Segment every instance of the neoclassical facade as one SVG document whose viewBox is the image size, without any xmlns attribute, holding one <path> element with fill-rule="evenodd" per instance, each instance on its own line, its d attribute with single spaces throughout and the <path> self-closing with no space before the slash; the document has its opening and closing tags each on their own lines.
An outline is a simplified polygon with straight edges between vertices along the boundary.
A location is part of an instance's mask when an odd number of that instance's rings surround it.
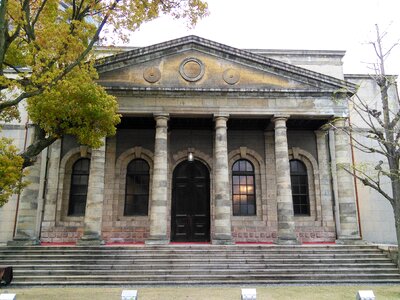
<svg viewBox="0 0 400 300">
<path fill-rule="evenodd" d="M 291 244 L 314 242 L 356 241 L 360 239 L 359 224 L 353 177 L 340 168 L 351 163 L 349 138 L 340 130 L 348 114 L 348 99 L 355 91 L 355 85 L 343 80 L 341 72 L 341 52 L 290 53 L 241 50 L 194 36 L 190 36 L 151 46 L 134 49 L 103 58 L 98 61 L 99 83 L 118 99 L 122 121 L 118 126 L 116 136 L 104 138 L 104 146 L 93 150 L 77 144 L 73 137 L 67 137 L 54 143 L 37 161 L 30 173 L 32 185 L 21 194 L 13 243 L 75 243 L 79 244 L 128 243 L 165 244 L 172 242 L 209 242 L 215 244 L 230 244 L 244 242 Z M 306 64 L 308 55 L 314 55 L 315 69 L 327 66 L 325 74 L 298 65 Z"/>
</svg>

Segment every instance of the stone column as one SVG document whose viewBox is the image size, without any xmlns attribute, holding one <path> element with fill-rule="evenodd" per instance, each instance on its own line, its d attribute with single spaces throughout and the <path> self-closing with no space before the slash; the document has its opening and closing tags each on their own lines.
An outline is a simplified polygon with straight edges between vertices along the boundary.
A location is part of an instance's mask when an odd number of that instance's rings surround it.
<svg viewBox="0 0 400 300">
<path fill-rule="evenodd" d="M 324 130 L 319 130 L 315 132 L 317 144 L 318 162 L 320 178 L 321 205 L 322 207 L 322 225 L 331 232 L 335 232 L 335 226 L 333 212 L 332 208 L 333 206 L 332 199 L 331 178 L 329 170 L 330 170 L 328 155 L 328 147 L 327 138 L 328 132 Z"/>
<path fill-rule="evenodd" d="M 357 210 L 354 193 L 354 179 L 352 175 L 348 173 L 345 169 L 350 170 L 351 168 L 351 162 L 350 143 L 348 135 L 342 130 L 345 126 L 345 119 L 341 118 L 334 121 L 335 133 L 335 151 L 338 197 L 340 220 L 340 233 L 338 237 L 340 243 L 341 242 L 359 240 L 360 238 L 358 223 Z"/>
<path fill-rule="evenodd" d="M 61 138 L 53 143 L 50 147 L 49 151 L 50 153 L 48 163 L 48 167 L 47 186 L 46 190 L 44 212 L 42 228 L 45 229 L 53 228 L 55 226 L 56 216 L 57 197 L 58 193 L 59 176 L 59 172 L 61 153 Z"/>
<path fill-rule="evenodd" d="M 155 245 L 160 244 L 166 244 L 170 241 L 167 236 L 167 231 L 168 209 L 167 205 L 168 193 L 168 126 L 169 114 L 161 114 L 159 115 L 155 115 L 156 125 L 155 141 L 154 160 L 154 167 L 152 181 L 152 198 L 150 204 L 150 235 L 148 240 L 146 240 L 146 244 L 151 244 Z"/>
<path fill-rule="evenodd" d="M 101 237 L 103 205 L 104 197 L 105 167 L 105 158 L 106 140 L 104 137 L 103 141 L 104 145 L 97 149 L 93 149 L 91 155 L 90 170 L 88 186 L 87 197 L 84 221 L 84 229 L 83 236 L 78 240 L 77 245 L 98 245 L 105 244 Z"/>
<path fill-rule="evenodd" d="M 215 116 L 215 142 L 214 149 L 215 147 L 214 160 L 214 190 L 215 200 L 214 202 L 215 206 L 214 233 L 212 241 L 213 244 L 232 244 L 231 219 L 231 205 L 229 179 L 228 151 L 227 142 L 227 124 L 228 116 Z"/>
<path fill-rule="evenodd" d="M 16 231 L 13 240 L 6 243 L 11 246 L 18 246 L 39 245 L 40 243 L 36 228 L 38 220 L 37 219 L 38 201 L 41 172 L 41 163 L 42 155 L 38 154 L 35 164 L 27 168 L 28 174 L 23 180 L 28 181 L 29 185 L 23 189 L 20 196 L 16 226 Z"/>
<path fill-rule="evenodd" d="M 277 244 L 298 244 L 298 242 L 295 231 L 295 227 L 292 195 L 290 173 L 286 122 L 289 116 L 275 116 L 272 120 L 275 124 L 275 146 L 276 168 L 276 183 L 277 195 L 278 225 Z"/>
</svg>

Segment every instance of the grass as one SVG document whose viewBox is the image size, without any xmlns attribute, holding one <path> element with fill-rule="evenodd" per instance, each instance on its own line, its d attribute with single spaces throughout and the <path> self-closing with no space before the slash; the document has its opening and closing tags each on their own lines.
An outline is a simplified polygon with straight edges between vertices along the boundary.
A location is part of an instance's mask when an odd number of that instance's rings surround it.
<svg viewBox="0 0 400 300">
<path fill-rule="evenodd" d="M 5 292 L 16 293 L 18 300 L 32 300 L 36 299 L 45 300 L 68 300 L 89 299 L 104 300 L 121 299 L 121 294 L 123 289 L 138 289 L 138 300 L 181 300 L 188 299 L 195 300 L 206 299 L 210 300 L 227 299 L 240 299 L 240 286 L 200 286 L 193 287 L 179 286 L 157 287 L 135 287 L 130 287 L 109 288 L 99 287 L 52 287 L 18 288 L 1 288 L 0 294 Z M 362 285 L 358 286 L 352 285 L 333 285 L 329 286 L 321 285 L 316 286 L 254 286 L 257 290 L 257 299 L 261 300 L 283 300 L 288 299 L 293 300 L 328 300 L 355 299 L 358 290 L 373 290 L 377 300 L 392 299 L 400 299 L 400 285 Z"/>
</svg>

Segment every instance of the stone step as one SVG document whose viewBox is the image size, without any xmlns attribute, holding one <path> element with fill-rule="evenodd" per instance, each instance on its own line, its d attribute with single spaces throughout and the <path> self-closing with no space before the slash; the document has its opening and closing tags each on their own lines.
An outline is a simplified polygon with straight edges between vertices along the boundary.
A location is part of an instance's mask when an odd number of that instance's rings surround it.
<svg viewBox="0 0 400 300">
<path fill-rule="evenodd" d="M 319 251 L 329 250 L 352 251 L 379 250 L 378 246 L 372 245 L 322 245 L 259 245 L 255 246 L 231 245 L 217 245 L 205 244 L 203 245 L 182 245 L 178 246 L 172 245 L 157 246 L 149 245 L 115 246 L 46 246 L 0 246 L 0 252 L 5 251 L 21 251 L 25 252 L 34 251 L 49 251 L 53 252 L 58 251 L 99 251 L 103 252 L 110 251 L 118 252 L 119 251 L 146 251 L 144 252 L 155 251 L 159 253 L 163 252 L 180 251 L 201 251 L 224 252 L 228 250 L 232 252 L 249 251 L 308 251 L 312 250 Z"/>
<path fill-rule="evenodd" d="M 89 275 L 98 276 L 102 275 L 106 276 L 137 275 L 143 276 L 164 275 L 185 275 L 190 276 L 194 274 L 199 275 L 226 275 L 224 276 L 237 275 L 249 276 L 258 275 L 299 275 L 299 269 L 293 269 L 285 267 L 287 268 L 267 269 L 195 269 L 183 269 L 133 270 L 67 270 L 63 269 L 55 270 L 16 270 L 14 273 L 15 276 L 27 277 L 32 276 L 70 276 Z M 322 276 L 334 274 L 344 276 L 347 274 L 370 275 L 376 274 L 381 275 L 382 273 L 400 276 L 396 268 L 383 268 L 379 269 L 371 268 L 334 268 L 319 268 L 315 269 L 311 268 L 305 268 L 301 270 L 301 274 L 305 275 L 314 274 L 319 274 Z"/>
<path fill-rule="evenodd" d="M 186 280 L 148 280 L 144 282 L 140 282 L 141 286 L 172 285 L 213 285 L 217 284 L 228 285 L 235 285 L 252 284 L 256 285 L 273 284 L 296 284 L 294 285 L 303 284 L 327 284 L 325 285 L 334 284 L 400 284 L 400 279 L 389 278 L 381 279 L 368 278 L 367 280 L 357 279 L 345 279 L 343 280 L 339 278 L 329 279 L 311 279 L 308 278 L 304 279 L 300 279 L 296 280 L 292 279 L 287 280 L 281 279 L 253 279 L 250 281 L 245 281 L 242 279 L 228 279 L 223 281 L 207 280 L 192 280 L 189 282 Z M 21 287 L 32 286 L 75 286 L 79 285 L 84 286 L 101 286 L 120 285 L 117 283 L 113 283 L 107 280 L 99 281 L 83 280 L 75 281 L 71 280 L 65 281 L 43 281 L 13 281 L 12 285 L 16 287 L 21 286 Z M 139 283 L 133 282 L 129 282 L 121 285 L 139 285 Z"/>
<path fill-rule="evenodd" d="M 0 247 L 0 264 L 14 266 L 14 285 L 42 285 L 103 284 L 108 285 L 143 284 L 192 284 L 279 283 L 326 283 L 330 282 L 343 283 L 400 283 L 400 276 L 396 267 L 386 255 L 375 246 L 341 246 L 335 245 L 311 246 L 278 246 L 274 245 L 242 246 L 237 245 L 229 246 L 200 245 L 178 246 L 174 245 L 151 247 L 143 245 L 130 247 Z"/>
<path fill-rule="evenodd" d="M 35 281 L 39 282 L 44 281 L 48 282 L 73 281 L 91 281 L 95 282 L 104 281 L 108 281 L 108 284 L 119 284 L 134 283 L 141 284 L 151 280 L 164 281 L 173 281 L 177 280 L 189 283 L 193 280 L 200 281 L 208 281 L 213 280 L 217 284 L 231 279 L 242 280 L 242 282 L 262 280 L 314 280 L 333 280 L 338 277 L 338 274 L 321 273 L 305 274 L 298 274 L 228 274 L 190 274 L 177 275 L 173 274 L 145 275 L 116 275 L 110 276 L 106 274 L 104 275 L 96 275 L 92 274 L 86 275 L 73 275 L 69 276 L 61 275 L 45 275 L 19 276 L 15 276 L 15 281 Z M 386 273 L 376 274 L 345 273 L 345 274 L 339 275 L 342 281 L 349 280 L 362 280 L 367 281 L 370 279 L 382 279 L 380 280 L 389 279 L 387 280 L 395 279 L 400 281 L 400 276 Z"/>
<path fill-rule="evenodd" d="M 79 249 L 55 250 L 50 249 L 42 250 L 40 248 L 35 250 L 24 250 L 20 249 L 12 250 L 6 250 L 0 251 L 0 255 L 13 255 L 17 253 L 23 253 L 27 255 L 46 255 L 50 254 L 59 255 L 86 255 L 90 254 L 97 255 L 107 255 L 111 254 L 126 255 L 164 255 L 202 255 L 207 254 L 224 255 L 228 254 L 233 255 L 254 254 L 256 255 L 268 253 L 271 254 L 286 254 L 290 255 L 297 254 L 339 254 L 354 253 L 358 254 L 381 253 L 381 251 L 373 248 L 365 249 L 353 249 L 349 250 L 343 249 L 299 249 L 281 250 L 272 248 L 258 249 L 254 250 L 250 249 L 230 250 L 222 250 L 200 249 L 193 250 L 193 249 L 166 250 L 140 249 L 130 250 L 97 249 L 77 250 Z"/>
<path fill-rule="evenodd" d="M 275 259 L 279 258 L 283 259 L 304 258 L 302 259 L 311 258 L 319 259 L 334 258 L 350 258 L 354 257 L 361 258 L 382 258 L 387 256 L 382 253 L 360 253 L 356 254 L 342 253 L 334 253 L 314 254 L 310 253 L 300 254 L 274 254 L 266 253 L 257 255 L 245 254 L 235 255 L 230 253 L 222 254 L 213 254 L 211 258 L 209 254 L 189 255 L 172 254 L 168 255 L 136 254 L 114 254 L 55 254 L 34 254 L 30 255 L 22 254 L 17 254 L 0 257 L 0 261 L 6 260 L 11 257 L 18 260 L 39 259 L 53 260 L 68 259 L 102 260 L 133 259 L 162 259 L 166 258 L 171 259 L 178 259 L 182 258 L 189 259 L 209 259 L 211 260 L 219 258 L 233 259 L 237 260 L 240 259 L 244 260 L 250 257 L 252 258 L 265 259 Z"/>
<path fill-rule="evenodd" d="M 226 263 L 257 264 L 263 263 L 266 264 L 278 263 L 285 264 L 302 264 L 325 263 L 333 264 L 340 263 L 389 263 L 391 259 L 383 257 L 365 260 L 367 259 L 353 258 L 349 258 L 341 259 L 337 258 L 325 259 L 315 258 L 301 259 L 297 258 L 283 259 L 265 259 L 263 260 L 250 258 L 244 259 L 213 259 L 215 258 L 207 259 L 200 259 L 196 260 L 192 259 L 146 259 L 112 260 L 108 259 L 96 260 L 91 260 L 93 261 L 83 259 L 79 260 L 77 259 L 61 260 L 29 260 L 31 259 L 23 260 L 8 260 L 2 261 L 2 264 L 12 265 L 25 264 L 29 263 L 38 265 L 61 264 L 74 262 L 77 266 L 91 263 L 95 265 L 99 264 L 122 265 L 142 265 L 158 263 L 169 264 L 184 264 L 199 263 L 208 264 Z"/>
<path fill-rule="evenodd" d="M 358 263 L 340 264 L 324 263 L 302 264 L 281 264 L 277 263 L 259 264 L 233 264 L 229 263 L 221 264 L 210 264 L 198 263 L 176 264 L 166 263 L 160 264 L 107 264 L 109 265 L 101 264 L 83 265 L 69 264 L 55 264 L 49 265 L 45 264 L 31 265 L 14 265 L 13 269 L 16 271 L 21 270 L 70 270 L 75 270 L 78 268 L 86 270 L 120 270 L 122 271 L 134 268 L 136 270 L 156 270 L 164 268 L 195 269 L 205 269 L 209 270 L 220 269 L 246 269 L 250 268 L 254 270 L 261 269 L 261 270 L 270 269 L 287 268 L 289 265 L 291 269 L 299 269 L 312 268 L 316 269 L 321 268 L 353 268 L 390 269 L 392 268 L 397 270 L 393 263 L 389 261 L 385 263 Z"/>
</svg>

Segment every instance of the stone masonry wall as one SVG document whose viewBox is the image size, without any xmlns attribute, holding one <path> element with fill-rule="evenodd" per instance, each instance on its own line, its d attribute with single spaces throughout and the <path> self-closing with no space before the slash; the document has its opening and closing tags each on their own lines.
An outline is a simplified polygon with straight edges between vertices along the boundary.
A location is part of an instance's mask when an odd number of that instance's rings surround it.
<svg viewBox="0 0 400 300">
<path fill-rule="evenodd" d="M 153 171 L 154 130 L 124 130 L 115 137 L 107 139 L 106 151 L 105 182 L 105 191 L 103 208 L 102 237 L 107 243 L 126 243 L 143 242 L 149 237 L 150 227 L 149 216 L 128 217 L 123 215 L 123 208 L 125 188 L 125 178 L 126 166 L 132 159 L 139 158 L 146 160 L 150 166 L 150 185 Z M 228 131 L 228 155 L 230 171 L 235 160 L 243 158 L 251 161 L 255 168 L 257 215 L 246 217 L 232 216 L 232 237 L 235 242 L 274 242 L 277 237 L 277 215 L 276 200 L 274 143 L 273 132 L 253 131 Z M 168 186 L 168 207 L 171 206 L 172 173 L 174 168 L 182 159 L 186 159 L 188 147 L 194 149 L 195 159 L 199 159 L 212 170 L 213 144 L 213 132 L 209 130 L 171 130 L 168 136 L 169 141 Z M 309 174 L 310 192 L 314 202 L 311 206 L 314 211 L 310 217 L 295 217 L 296 235 L 301 242 L 332 242 L 336 239 L 334 227 L 325 226 L 324 221 L 327 217 L 321 209 L 318 201 L 319 185 L 318 170 Z M 76 242 L 82 235 L 83 219 L 67 223 L 57 222 L 55 227 L 42 231 L 41 242 Z M 316 140 L 312 131 L 300 132 L 296 136 L 292 131 L 289 136 L 289 153 L 293 156 L 293 149 L 301 159 L 307 160 L 300 155 L 307 152 L 310 160 L 317 160 Z M 211 231 L 213 227 L 213 213 L 215 209 L 215 204 L 213 200 L 213 183 L 212 172 L 210 172 L 211 210 Z M 168 214 L 168 236 L 170 233 L 170 208 Z M 305 163 L 309 169 L 316 168 L 310 163 Z"/>
</svg>

